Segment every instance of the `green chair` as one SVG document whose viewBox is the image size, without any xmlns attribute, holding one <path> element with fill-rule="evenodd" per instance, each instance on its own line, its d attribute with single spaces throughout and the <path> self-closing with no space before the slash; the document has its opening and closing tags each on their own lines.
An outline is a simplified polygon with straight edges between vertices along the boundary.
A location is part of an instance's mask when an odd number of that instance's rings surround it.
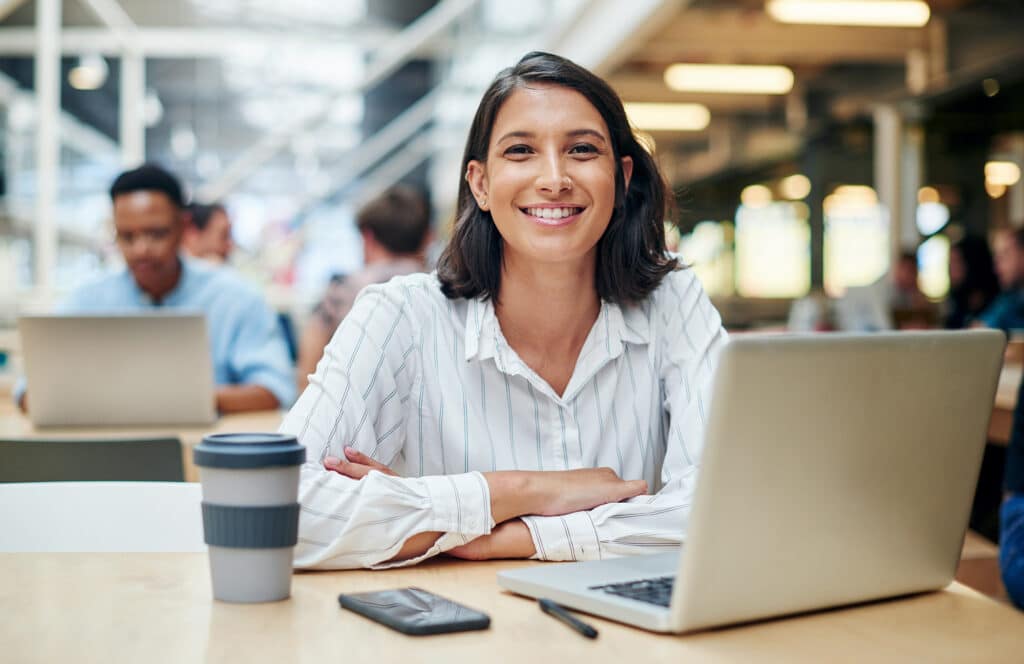
<svg viewBox="0 0 1024 664">
<path fill-rule="evenodd" d="M 0 483 L 74 481 L 143 481 L 184 482 L 181 442 L 175 437 L 139 439 L 0 439 Z"/>
</svg>

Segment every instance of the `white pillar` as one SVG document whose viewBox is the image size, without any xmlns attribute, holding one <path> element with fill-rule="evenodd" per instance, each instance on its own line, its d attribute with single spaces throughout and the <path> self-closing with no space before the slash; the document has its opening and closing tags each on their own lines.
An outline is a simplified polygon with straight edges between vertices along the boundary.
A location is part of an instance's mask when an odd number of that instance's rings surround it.
<svg viewBox="0 0 1024 664">
<path fill-rule="evenodd" d="M 891 105 L 881 105 L 874 110 L 874 184 L 880 202 L 887 209 L 889 217 L 890 247 L 890 265 L 894 264 L 895 259 L 902 250 L 902 208 L 899 197 L 901 189 L 901 167 L 902 119 L 897 108 Z"/>
<path fill-rule="evenodd" d="M 119 129 L 122 167 L 128 169 L 137 167 L 145 161 L 145 135 L 146 130 L 143 111 L 145 98 L 145 58 L 139 51 L 125 50 L 121 56 L 120 87 L 119 91 L 120 113 L 120 125 Z"/>
<path fill-rule="evenodd" d="M 36 152 L 36 197 L 34 234 L 35 250 L 35 275 L 38 294 L 45 301 L 52 297 L 58 245 L 58 230 L 56 220 L 56 206 L 59 180 L 60 140 L 58 125 L 60 113 L 61 65 L 60 58 L 61 0 L 36 0 L 37 26 L 37 46 L 35 56 L 35 86 L 38 109 Z"/>
</svg>

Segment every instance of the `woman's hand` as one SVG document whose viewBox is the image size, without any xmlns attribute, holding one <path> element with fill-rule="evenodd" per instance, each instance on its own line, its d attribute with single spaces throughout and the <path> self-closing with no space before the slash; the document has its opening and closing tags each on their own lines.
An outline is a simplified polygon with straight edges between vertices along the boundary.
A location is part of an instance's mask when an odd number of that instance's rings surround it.
<svg viewBox="0 0 1024 664">
<path fill-rule="evenodd" d="M 469 560 L 511 559 L 526 559 L 534 555 L 535 549 L 530 533 L 525 523 L 518 519 L 514 519 L 499 525 L 492 530 L 491 534 L 479 537 L 466 544 L 447 551 L 448 555 L 458 558 Z"/>
<path fill-rule="evenodd" d="M 344 448 L 345 459 L 329 456 L 324 459 L 324 467 L 328 470 L 333 471 L 350 478 L 358 480 L 362 478 L 372 470 L 378 471 L 387 475 L 398 476 L 389 467 L 376 461 L 370 457 L 350 447 Z"/>
</svg>

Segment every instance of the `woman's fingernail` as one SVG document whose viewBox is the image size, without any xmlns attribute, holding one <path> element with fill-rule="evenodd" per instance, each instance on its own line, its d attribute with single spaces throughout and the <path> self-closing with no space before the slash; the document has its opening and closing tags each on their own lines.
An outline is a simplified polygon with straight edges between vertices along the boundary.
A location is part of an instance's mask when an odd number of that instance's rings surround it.
<svg viewBox="0 0 1024 664">
<path fill-rule="evenodd" d="M 333 456 L 327 456 L 324 460 L 324 466 L 335 467 L 341 463 L 341 459 Z"/>
</svg>

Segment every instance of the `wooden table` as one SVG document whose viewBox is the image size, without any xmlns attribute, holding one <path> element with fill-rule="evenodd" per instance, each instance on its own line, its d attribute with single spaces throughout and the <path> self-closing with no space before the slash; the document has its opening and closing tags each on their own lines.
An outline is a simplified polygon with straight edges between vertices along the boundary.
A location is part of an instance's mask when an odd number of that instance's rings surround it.
<svg viewBox="0 0 1024 664">
<path fill-rule="evenodd" d="M 192 462 L 192 448 L 201 441 L 204 436 L 210 433 L 256 432 L 272 432 L 277 430 L 283 417 L 283 411 L 271 410 L 221 416 L 212 425 L 188 427 L 110 428 L 69 428 L 55 427 L 35 428 L 27 417 L 18 411 L 0 412 L 0 438 L 100 438 L 111 439 L 168 436 L 176 436 L 181 440 L 185 475 L 186 481 L 199 481 L 198 472 Z"/>
<path fill-rule="evenodd" d="M 412 568 L 380 572 L 358 571 L 302 573 L 295 575 L 291 600 L 260 605 L 234 605 L 212 601 L 205 554 L 0 554 L 0 638 L 5 662 L 236 662 L 257 663 L 308 662 L 312 664 L 370 662 L 589 662 L 708 662 L 1019 661 L 1024 650 L 1024 615 L 956 584 L 941 592 L 687 636 L 658 635 L 596 618 L 587 619 L 601 631 L 598 640 L 588 641 L 537 609 L 536 602 L 500 591 L 494 576 L 499 569 L 539 563 L 505 561 L 480 563 L 443 560 Z M 488 613 L 493 621 L 488 631 L 416 638 L 398 634 L 338 607 L 336 594 L 409 586 L 422 587 Z"/>
</svg>

